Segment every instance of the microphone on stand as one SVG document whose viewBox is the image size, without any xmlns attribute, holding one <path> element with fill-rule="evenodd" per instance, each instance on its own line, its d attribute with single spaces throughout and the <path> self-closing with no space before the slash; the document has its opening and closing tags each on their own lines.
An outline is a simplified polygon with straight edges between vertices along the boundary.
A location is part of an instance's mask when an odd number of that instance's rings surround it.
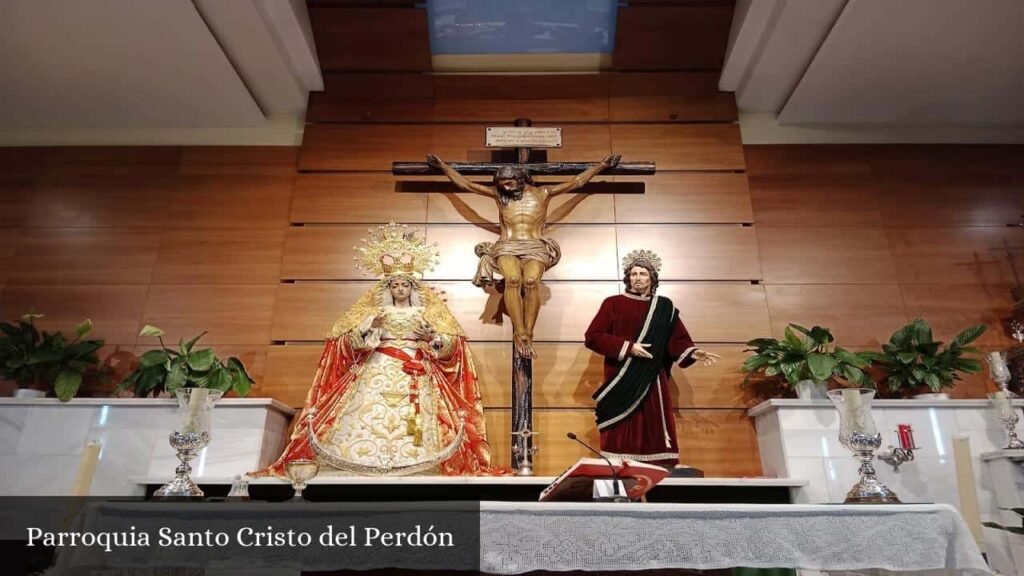
<svg viewBox="0 0 1024 576">
<path fill-rule="evenodd" d="M 600 452 L 578 438 L 576 434 L 569 432 L 565 435 L 570 439 L 578 443 L 605 461 L 608 465 L 614 479 L 614 483 L 612 493 L 612 501 L 617 502 L 629 502 L 629 497 L 619 492 L 619 487 L 623 485 L 614 466 L 610 460 Z"/>
</svg>

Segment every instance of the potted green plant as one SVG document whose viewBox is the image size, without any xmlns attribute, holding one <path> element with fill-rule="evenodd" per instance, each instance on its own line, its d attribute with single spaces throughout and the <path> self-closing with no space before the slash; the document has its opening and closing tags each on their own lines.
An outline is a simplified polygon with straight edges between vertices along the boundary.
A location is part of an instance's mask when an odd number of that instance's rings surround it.
<svg viewBox="0 0 1024 576">
<path fill-rule="evenodd" d="M 110 381 L 107 373 L 101 369 L 97 352 L 104 344 L 104 340 L 84 339 L 94 329 L 91 320 L 86 319 L 75 327 L 76 337 L 70 340 L 60 332 L 39 331 L 34 323 L 42 314 L 31 312 L 24 315 L 15 323 L 0 323 L 0 379 L 15 381 L 20 388 L 14 392 L 16 397 L 42 397 L 52 390 L 63 403 L 76 396 L 85 375 L 92 375 L 105 382 Z"/>
<path fill-rule="evenodd" d="M 961 332 L 943 349 L 942 342 L 933 340 L 931 328 L 927 322 L 919 318 L 895 331 L 888 342 L 882 345 L 882 352 L 874 352 L 870 355 L 875 364 L 881 368 L 885 374 L 881 381 L 892 392 L 906 395 L 926 390 L 930 392 L 916 396 L 926 398 L 949 398 L 941 389 L 953 387 L 963 373 L 979 373 L 983 368 L 981 362 L 964 355 L 981 353 L 978 349 L 967 345 L 985 333 L 987 327 L 983 324 L 970 327 Z"/>
<path fill-rule="evenodd" d="M 131 390 L 136 397 L 155 396 L 164 391 L 173 394 L 181 388 L 207 388 L 225 393 L 232 390 L 239 396 L 245 396 L 250 392 L 253 381 L 240 360 L 234 356 L 224 360 L 219 359 L 211 349 L 195 349 L 195 345 L 205 332 L 188 341 L 180 339 L 177 349 L 169 348 L 162 339 L 165 331 L 147 324 L 140 332 L 140 336 L 156 337 L 162 348 L 145 352 L 140 358 L 138 367 L 121 382 L 117 391 Z"/>
<path fill-rule="evenodd" d="M 818 326 L 809 329 L 796 324 L 789 324 L 785 330 L 783 339 L 759 338 L 747 342 L 747 351 L 755 354 L 744 361 L 741 369 L 747 373 L 744 383 L 748 382 L 755 374 L 762 374 L 766 377 L 779 379 L 795 389 L 799 398 L 825 399 L 828 382 L 838 378 L 863 386 L 874 385 L 870 377 L 864 370 L 872 363 L 866 353 L 849 351 L 833 345 L 834 338 L 829 329 Z"/>
</svg>

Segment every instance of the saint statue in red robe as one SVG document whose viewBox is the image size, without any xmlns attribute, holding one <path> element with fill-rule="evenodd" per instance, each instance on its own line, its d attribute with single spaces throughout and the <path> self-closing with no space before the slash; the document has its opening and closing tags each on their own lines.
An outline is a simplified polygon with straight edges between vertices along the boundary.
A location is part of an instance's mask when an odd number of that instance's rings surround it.
<svg viewBox="0 0 1024 576">
<path fill-rule="evenodd" d="M 285 464 L 295 459 L 315 459 L 321 463 L 321 474 L 397 475 L 419 473 L 439 473 L 445 475 L 474 475 L 503 473 L 492 466 L 476 371 L 464 331 L 439 296 L 420 279 L 436 262 L 436 247 L 427 245 L 402 226 L 390 224 L 376 229 L 357 251 L 357 266 L 380 279 L 339 319 L 326 342 L 304 409 L 283 454 L 273 465 L 252 475 L 285 477 Z"/>
<path fill-rule="evenodd" d="M 647 249 L 630 252 L 623 260 L 625 293 L 607 298 L 588 328 L 585 337 L 585 346 L 604 357 L 604 383 L 594 394 L 601 451 L 606 457 L 647 462 L 667 467 L 678 464 L 678 446 L 673 409 L 669 393 L 670 371 L 673 364 L 686 367 L 698 362 L 704 365 L 714 364 L 719 357 L 696 347 L 671 300 L 656 294 L 661 261 L 657 255 Z"/>
</svg>

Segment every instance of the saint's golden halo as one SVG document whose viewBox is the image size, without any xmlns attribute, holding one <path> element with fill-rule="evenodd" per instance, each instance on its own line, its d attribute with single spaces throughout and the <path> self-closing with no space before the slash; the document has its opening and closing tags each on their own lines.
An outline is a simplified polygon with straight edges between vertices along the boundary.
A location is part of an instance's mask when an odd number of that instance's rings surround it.
<svg viewBox="0 0 1024 576">
<path fill-rule="evenodd" d="M 438 263 L 439 253 L 436 243 L 427 244 L 424 240 L 417 237 L 415 231 L 409 229 L 407 225 L 392 223 L 369 229 L 369 236 L 363 239 L 359 246 L 354 247 L 356 266 L 365 276 L 376 278 L 395 276 L 411 276 L 421 279 L 425 273 L 434 269 Z"/>
<path fill-rule="evenodd" d="M 662 265 L 662 261 L 656 253 L 650 250 L 644 249 L 637 249 L 626 254 L 622 261 L 623 271 L 628 273 L 633 266 L 640 264 L 645 264 L 653 268 L 656 272 L 660 272 Z"/>
</svg>

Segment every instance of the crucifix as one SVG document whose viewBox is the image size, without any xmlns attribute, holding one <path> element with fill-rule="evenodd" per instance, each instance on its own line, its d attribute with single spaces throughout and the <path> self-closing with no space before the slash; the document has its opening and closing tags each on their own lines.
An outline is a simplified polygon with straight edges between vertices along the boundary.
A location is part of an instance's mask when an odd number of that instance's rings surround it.
<svg viewBox="0 0 1024 576">
<path fill-rule="evenodd" d="M 495 285 L 502 293 L 506 310 L 513 325 L 512 466 L 519 475 L 532 475 L 532 457 L 536 450 L 532 443 L 532 389 L 533 331 L 540 309 L 540 283 L 544 272 L 557 264 L 561 257 L 561 250 L 557 243 L 543 235 L 548 216 L 550 198 L 580 189 L 598 174 L 615 175 L 649 175 L 655 172 L 654 162 L 621 162 L 619 155 L 610 155 L 600 162 L 530 162 L 533 149 L 561 147 L 561 128 L 533 128 L 529 119 L 516 119 L 514 127 L 485 128 L 487 148 L 512 148 L 516 150 L 516 163 L 448 163 L 433 154 L 427 154 L 427 162 L 393 162 L 393 175 L 421 175 L 444 174 L 462 191 L 487 196 L 496 202 L 499 214 L 500 236 L 496 241 L 477 244 L 475 251 L 480 260 L 473 282 L 480 287 Z M 534 175 L 557 176 L 574 176 L 569 181 L 539 185 L 533 179 Z M 489 185 L 469 180 L 466 175 L 493 175 L 493 182 Z M 633 192 L 637 189 L 636 183 L 627 183 Z"/>
</svg>

